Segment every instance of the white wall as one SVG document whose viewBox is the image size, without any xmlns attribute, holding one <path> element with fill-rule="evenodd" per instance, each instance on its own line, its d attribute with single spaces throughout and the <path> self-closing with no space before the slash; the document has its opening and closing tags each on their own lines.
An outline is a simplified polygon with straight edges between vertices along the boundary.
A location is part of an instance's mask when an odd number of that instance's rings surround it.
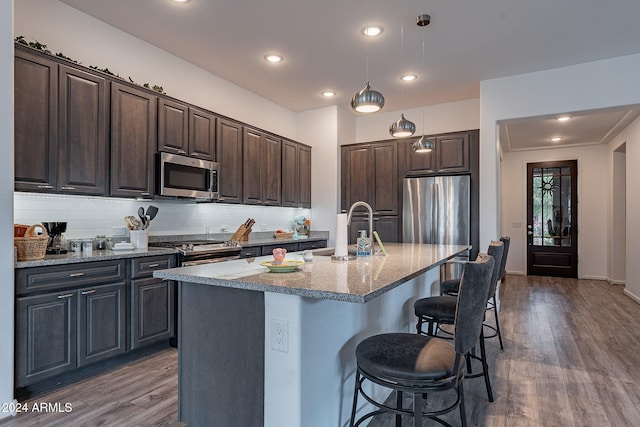
<svg viewBox="0 0 640 427">
<path fill-rule="evenodd" d="M 609 166 L 602 160 L 608 156 L 609 149 L 605 144 L 580 147 L 522 151 L 504 153 L 501 165 L 501 188 L 500 195 L 502 202 L 500 230 L 502 234 L 508 235 L 512 238 L 507 265 L 508 273 L 527 274 L 527 186 L 527 163 L 547 161 L 568 160 L 578 159 L 578 258 L 578 277 L 604 280 L 608 278 L 607 265 L 607 247 L 602 243 L 608 241 L 607 219 L 609 186 L 606 178 L 610 173 Z M 514 227 L 514 223 L 519 223 L 520 227 Z"/>
<path fill-rule="evenodd" d="M 336 200 L 336 194 L 338 186 L 338 164 L 336 160 L 338 156 L 338 107 L 334 106 L 298 113 L 298 132 L 299 138 L 312 147 L 312 163 L 311 176 L 313 213 L 311 227 L 319 230 L 329 230 L 329 247 L 335 244 L 336 214 L 338 207 Z"/>
<path fill-rule="evenodd" d="M 610 272 L 609 276 L 613 284 L 625 284 L 626 270 L 626 152 L 626 138 L 621 145 L 622 150 L 618 153 L 618 147 L 614 148 L 611 153 L 612 176 L 610 188 L 610 214 L 612 219 L 610 232 L 609 257 Z M 613 148 L 613 144 L 609 145 Z"/>
<path fill-rule="evenodd" d="M 636 104 L 640 104 L 640 86 L 637 81 L 640 68 L 640 55 L 636 54 L 617 58 L 481 82 L 480 171 L 480 241 L 487 241 L 508 230 L 501 230 L 497 213 L 499 209 L 499 165 L 497 153 L 496 123 L 501 120 L 532 117 Z M 637 165 L 640 158 L 640 144 L 627 144 L 627 182 L 629 190 L 627 196 L 627 290 L 640 296 L 640 265 L 635 258 L 640 248 L 640 224 L 634 225 L 630 219 L 640 217 L 640 196 L 630 195 L 630 184 L 640 182 L 640 170 L 629 165 Z M 608 221 L 603 227 L 609 229 Z M 604 181 L 610 180 L 605 176 Z"/>
<path fill-rule="evenodd" d="M 422 135 L 423 129 L 425 134 L 435 134 L 462 130 L 479 129 L 480 119 L 479 98 L 433 105 L 424 107 L 424 127 L 423 123 L 423 108 L 418 108 L 401 111 L 382 112 L 371 115 L 359 115 L 356 121 L 356 142 L 363 142 L 390 139 L 389 126 L 400 118 L 401 113 L 405 114 L 405 118 L 415 123 L 416 127 L 416 136 Z"/>
<path fill-rule="evenodd" d="M 13 399 L 13 382 L 14 290 L 13 262 L 14 256 L 12 227 L 13 221 L 13 172 L 14 168 L 13 157 L 13 47 L 12 15 L 13 11 L 13 0 L 0 0 L 0 91 L 3 95 L 0 99 L 0 149 L 3 154 L 0 158 L 0 403 L 10 403 Z M 4 412 L 0 412 L 0 419 L 11 414 Z"/>
</svg>

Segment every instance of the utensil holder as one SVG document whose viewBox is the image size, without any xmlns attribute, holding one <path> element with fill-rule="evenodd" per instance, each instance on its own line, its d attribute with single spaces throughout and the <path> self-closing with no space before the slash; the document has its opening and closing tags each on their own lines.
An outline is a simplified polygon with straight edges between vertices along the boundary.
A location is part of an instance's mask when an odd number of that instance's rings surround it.
<svg viewBox="0 0 640 427">
<path fill-rule="evenodd" d="M 148 230 L 130 230 L 130 243 L 137 249 L 148 249 Z"/>
</svg>

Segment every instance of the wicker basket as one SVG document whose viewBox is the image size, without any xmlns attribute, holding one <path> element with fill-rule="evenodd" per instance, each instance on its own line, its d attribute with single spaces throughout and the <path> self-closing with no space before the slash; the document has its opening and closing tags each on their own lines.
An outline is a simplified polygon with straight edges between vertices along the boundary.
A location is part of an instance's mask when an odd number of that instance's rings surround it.
<svg viewBox="0 0 640 427">
<path fill-rule="evenodd" d="M 43 259 L 45 255 L 48 242 L 48 234 L 44 226 L 37 224 L 30 227 L 26 232 L 24 237 L 14 237 L 14 244 L 17 249 L 17 261 L 26 261 Z M 30 231 L 36 228 L 41 228 L 43 231 L 43 235 L 31 236 L 29 235 L 33 233 Z"/>
</svg>

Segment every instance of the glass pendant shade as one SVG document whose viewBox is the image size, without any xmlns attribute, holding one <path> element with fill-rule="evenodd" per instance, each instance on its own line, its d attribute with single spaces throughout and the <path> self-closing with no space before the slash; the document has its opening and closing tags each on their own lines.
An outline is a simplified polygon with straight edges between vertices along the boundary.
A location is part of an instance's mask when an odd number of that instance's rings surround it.
<svg viewBox="0 0 640 427">
<path fill-rule="evenodd" d="M 415 133 L 416 127 L 414 123 L 406 119 L 403 113 L 400 119 L 392 123 L 389 128 L 389 133 L 394 137 L 406 137 L 411 136 Z"/>
<path fill-rule="evenodd" d="M 434 149 L 435 145 L 433 141 L 428 139 L 424 134 L 420 139 L 415 141 L 412 146 L 413 146 L 413 151 L 417 153 L 423 153 L 430 152 Z"/>
<path fill-rule="evenodd" d="M 362 113 L 372 113 L 381 110 L 384 105 L 384 96 L 379 92 L 371 89 L 369 82 L 367 82 L 365 87 L 354 95 L 351 101 L 352 110 Z"/>
</svg>

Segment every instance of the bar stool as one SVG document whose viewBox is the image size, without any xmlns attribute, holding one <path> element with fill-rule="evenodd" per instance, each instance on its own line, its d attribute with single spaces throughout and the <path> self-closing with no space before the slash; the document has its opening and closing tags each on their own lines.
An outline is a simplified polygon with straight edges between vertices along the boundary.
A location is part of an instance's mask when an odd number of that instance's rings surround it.
<svg viewBox="0 0 640 427">
<path fill-rule="evenodd" d="M 465 412 L 463 387 L 465 358 L 478 339 L 482 329 L 482 321 L 486 304 L 486 300 L 494 265 L 493 257 L 480 253 L 476 261 L 466 264 L 462 275 L 458 303 L 459 308 L 455 317 L 455 334 L 453 342 L 436 337 L 405 333 L 391 333 L 372 336 L 360 342 L 356 349 L 357 368 L 350 426 L 355 427 L 371 417 L 384 412 L 390 412 L 395 414 L 396 427 L 400 427 L 402 415 L 414 416 L 414 427 L 422 426 L 423 417 L 431 418 L 444 425 L 448 425 L 438 417 L 459 407 L 462 427 L 467 425 Z M 443 391 L 451 389 L 456 390 L 457 400 L 446 408 L 425 411 L 423 394 Z M 392 406 L 376 401 L 362 389 L 365 380 L 396 391 L 396 405 Z M 356 421 L 357 400 L 360 394 L 377 409 L 363 415 Z M 413 397 L 413 408 L 404 408 L 402 404 L 404 392 L 411 393 Z"/>
<path fill-rule="evenodd" d="M 415 314 L 418 318 L 416 329 L 418 334 L 424 334 L 430 336 L 437 336 L 440 329 L 440 325 L 449 325 L 453 324 L 458 310 L 456 296 L 445 295 L 441 296 L 435 296 L 419 299 L 414 304 L 414 308 Z M 476 356 L 474 352 L 469 353 L 467 360 L 467 378 L 484 377 L 485 384 L 489 401 L 493 403 L 493 397 L 485 348 L 485 337 L 482 330 L 479 337 L 480 356 Z M 495 282 L 499 272 L 499 265 L 503 252 L 503 242 L 492 241 L 489 246 L 487 253 L 495 260 L 494 267 L 492 272 L 490 285 Z M 471 364 L 471 358 L 480 361 L 482 365 L 482 372 L 478 373 L 472 373 Z M 488 288 L 485 303 L 485 311 L 489 293 Z M 423 331 L 423 325 L 427 323 L 427 332 Z"/>
<path fill-rule="evenodd" d="M 506 236 L 499 239 L 504 243 L 504 248 L 500 264 L 500 268 L 496 282 L 490 289 L 487 311 L 493 310 L 496 327 L 485 323 L 484 327 L 488 328 L 495 332 L 490 335 L 486 335 L 485 338 L 492 338 L 496 336 L 498 337 L 501 351 L 504 349 L 499 320 L 496 297 L 497 283 L 502 281 L 504 279 L 506 271 L 506 264 L 510 243 L 510 237 Z M 441 295 L 457 295 L 459 284 L 459 279 L 454 279 L 450 280 L 444 281 L 440 284 L 440 291 Z"/>
</svg>

